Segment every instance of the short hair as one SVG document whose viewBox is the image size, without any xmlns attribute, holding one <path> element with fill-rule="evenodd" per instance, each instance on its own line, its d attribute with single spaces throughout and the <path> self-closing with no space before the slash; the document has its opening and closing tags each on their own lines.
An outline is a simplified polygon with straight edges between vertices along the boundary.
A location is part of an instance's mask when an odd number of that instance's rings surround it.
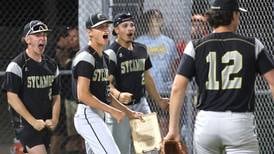
<svg viewBox="0 0 274 154">
<path fill-rule="evenodd" d="M 162 18 L 163 20 L 163 15 L 160 10 L 156 9 L 151 9 L 147 11 L 143 14 L 142 20 L 143 18 L 143 30 L 142 30 L 144 34 L 148 33 L 149 29 L 149 23 L 151 23 L 151 19 L 154 17 L 158 18 Z"/>
<path fill-rule="evenodd" d="M 230 24 L 233 18 L 233 12 L 235 11 L 216 10 L 218 11 L 214 10 L 211 9 L 207 11 L 206 14 L 208 22 L 211 27 L 216 28 L 220 26 L 225 26 Z"/>
</svg>

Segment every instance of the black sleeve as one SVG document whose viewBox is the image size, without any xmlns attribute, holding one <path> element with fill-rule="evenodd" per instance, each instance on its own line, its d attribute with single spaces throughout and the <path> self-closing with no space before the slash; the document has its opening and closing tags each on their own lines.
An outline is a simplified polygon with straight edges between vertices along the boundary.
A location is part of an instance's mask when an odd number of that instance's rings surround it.
<svg viewBox="0 0 274 154">
<path fill-rule="evenodd" d="M 256 63 L 257 71 L 258 73 L 259 71 L 260 75 L 262 75 L 271 70 L 274 69 L 274 62 L 273 58 L 267 50 L 265 50 L 265 48 L 259 53 L 258 58 Z"/>
<path fill-rule="evenodd" d="M 195 72 L 195 68 L 194 59 L 190 56 L 186 54 L 183 54 L 183 55 L 180 62 L 179 66 L 177 70 L 177 74 L 178 74 L 182 75 L 188 78 L 189 79 L 190 79 L 194 76 Z"/>
<path fill-rule="evenodd" d="M 115 62 L 110 60 L 108 64 L 109 74 L 116 76 L 117 68 L 117 66 Z"/>
<path fill-rule="evenodd" d="M 193 43 L 190 41 L 187 45 L 184 51 L 184 53 L 181 59 L 179 66 L 177 70 L 177 73 L 182 75 L 188 78 L 189 79 L 191 79 L 195 74 L 195 52 Z"/>
<path fill-rule="evenodd" d="M 60 75 L 59 74 L 55 77 L 52 87 L 52 96 L 60 94 L 61 88 L 61 84 Z"/>
<path fill-rule="evenodd" d="M 22 81 L 21 77 L 20 77 L 15 74 L 10 72 L 6 72 L 4 78 L 4 80 L 2 86 L 2 91 L 5 92 L 9 91 L 18 94 L 19 92 L 22 87 Z"/>
<path fill-rule="evenodd" d="M 149 56 L 147 56 L 147 58 L 145 62 L 145 70 L 147 70 L 151 68 L 152 68 L 152 64 Z"/>
<path fill-rule="evenodd" d="M 80 61 L 74 68 L 73 70 L 74 78 L 77 78 L 78 76 L 82 76 L 90 79 L 92 77 L 94 70 L 94 66 L 92 64 L 85 61 Z"/>
</svg>

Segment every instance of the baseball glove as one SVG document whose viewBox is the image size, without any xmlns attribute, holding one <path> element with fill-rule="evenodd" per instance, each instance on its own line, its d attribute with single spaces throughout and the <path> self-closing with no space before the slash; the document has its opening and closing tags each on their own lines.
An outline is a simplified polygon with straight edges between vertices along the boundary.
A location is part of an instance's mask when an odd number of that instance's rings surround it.
<svg viewBox="0 0 274 154">
<path fill-rule="evenodd" d="M 163 141 L 161 145 L 161 154 L 187 154 L 187 148 L 185 144 L 183 144 L 180 142 L 173 140 L 166 140 L 168 141 Z"/>
</svg>

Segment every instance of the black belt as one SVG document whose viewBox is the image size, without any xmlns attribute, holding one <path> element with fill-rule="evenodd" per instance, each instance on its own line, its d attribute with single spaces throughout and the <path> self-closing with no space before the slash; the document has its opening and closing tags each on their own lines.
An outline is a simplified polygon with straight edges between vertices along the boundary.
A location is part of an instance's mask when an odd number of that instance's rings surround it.
<svg viewBox="0 0 274 154">
<path fill-rule="evenodd" d="M 135 99 L 134 99 L 130 102 L 126 104 L 123 105 L 132 105 L 140 103 L 141 98 L 137 98 Z"/>
</svg>

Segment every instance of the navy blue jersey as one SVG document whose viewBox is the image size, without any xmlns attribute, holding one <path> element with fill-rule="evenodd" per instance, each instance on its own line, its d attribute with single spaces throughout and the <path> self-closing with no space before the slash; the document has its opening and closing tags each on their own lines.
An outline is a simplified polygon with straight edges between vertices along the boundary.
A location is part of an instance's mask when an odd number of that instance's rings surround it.
<svg viewBox="0 0 274 154">
<path fill-rule="evenodd" d="M 109 49 L 104 52 L 109 56 L 110 61 L 108 66 L 109 66 L 110 75 L 111 74 L 115 77 L 116 83 L 116 87 L 119 91 L 132 93 L 134 99 L 139 99 L 145 95 L 145 91 L 144 72 L 152 67 L 152 65 L 146 48 L 143 44 L 133 42 L 133 49 L 132 51 L 125 48 L 116 42 L 115 42 L 110 45 Z"/>
<path fill-rule="evenodd" d="M 212 111 L 225 111 L 229 110 L 235 112 L 243 112 L 254 111 L 254 104 L 255 100 L 254 87 L 256 76 L 258 73 L 262 75 L 274 68 L 273 60 L 270 54 L 266 50 L 261 42 L 257 39 L 244 37 L 230 32 L 224 33 L 213 33 L 206 37 L 195 42 L 189 42 L 185 50 L 178 69 L 178 73 L 190 79 L 194 76 L 199 88 L 199 101 L 197 105 L 198 109 Z"/>
<path fill-rule="evenodd" d="M 106 65 L 105 55 L 101 56 L 98 55 L 94 49 L 89 46 L 88 46 L 78 52 L 75 57 L 72 64 L 73 88 L 73 93 L 76 100 L 78 100 L 77 93 L 77 80 L 79 76 L 85 77 L 89 79 L 90 79 L 90 85 L 89 90 L 90 88 L 90 93 L 97 97 L 97 98 L 103 102 L 108 104 L 110 103 L 107 98 L 109 90 L 108 72 L 107 63 Z"/>
<path fill-rule="evenodd" d="M 10 62 L 6 70 L 5 77 L 2 87 L 4 91 L 13 92 L 17 94 L 24 104 L 29 112 L 37 119 L 41 119 L 45 120 L 47 119 L 51 119 L 52 115 L 52 96 L 59 95 L 60 91 L 60 83 L 58 66 L 54 60 L 44 55 L 41 62 L 35 61 L 27 56 L 26 52 L 22 52 Z M 23 124 L 26 123 L 23 119 Z"/>
</svg>

